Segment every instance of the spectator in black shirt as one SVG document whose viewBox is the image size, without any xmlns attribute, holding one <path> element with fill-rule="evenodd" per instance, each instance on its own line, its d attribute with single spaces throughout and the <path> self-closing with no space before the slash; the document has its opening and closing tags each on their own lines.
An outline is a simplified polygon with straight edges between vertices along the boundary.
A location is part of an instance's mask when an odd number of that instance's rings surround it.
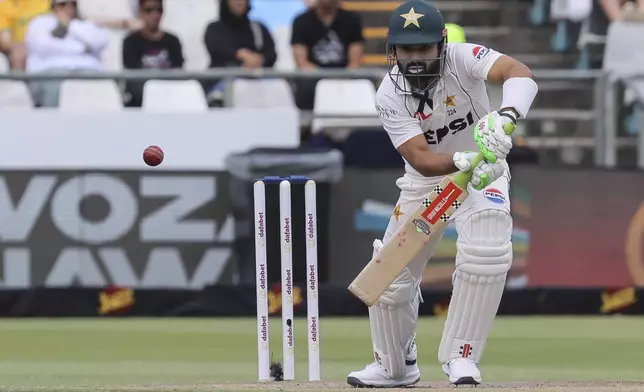
<svg viewBox="0 0 644 392">
<path fill-rule="evenodd" d="M 257 21 L 250 20 L 248 16 L 250 9 L 249 0 L 220 0 L 220 17 L 218 21 L 210 23 L 205 32 L 204 41 L 211 58 L 210 68 L 225 67 L 244 67 L 254 69 L 265 67 L 273 67 L 277 58 L 274 41 L 266 26 Z M 223 91 L 223 85 L 217 81 L 206 83 L 206 89 L 211 97 L 220 98 Z"/>
<path fill-rule="evenodd" d="M 182 68 L 184 61 L 181 42 L 176 36 L 160 29 L 160 24 L 163 13 L 163 5 L 162 0 L 139 0 L 139 12 L 144 27 L 140 30 L 132 33 L 126 37 L 123 43 L 123 64 L 125 69 L 161 69 Z M 132 107 L 140 107 L 142 103 L 144 82 L 127 82 L 125 91 L 131 96 L 125 106 Z"/>
<path fill-rule="evenodd" d="M 359 16 L 355 13 L 340 9 L 340 0 L 317 0 L 313 8 L 297 17 L 293 23 L 291 43 L 296 64 L 299 69 L 332 68 L 360 68 L 364 47 L 364 39 L 362 33 L 362 24 Z M 295 83 L 296 89 L 295 98 L 297 106 L 301 109 L 312 110 L 314 102 L 316 80 L 306 80 L 302 79 Z"/>
</svg>

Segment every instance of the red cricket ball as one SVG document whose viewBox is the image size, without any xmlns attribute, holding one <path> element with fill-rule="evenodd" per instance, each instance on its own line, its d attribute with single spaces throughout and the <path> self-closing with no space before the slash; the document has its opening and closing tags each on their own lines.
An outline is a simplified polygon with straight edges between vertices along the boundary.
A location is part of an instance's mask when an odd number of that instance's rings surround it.
<svg viewBox="0 0 644 392">
<path fill-rule="evenodd" d="M 150 166 L 157 166 L 162 162 L 164 158 L 164 154 L 162 149 L 157 146 L 153 145 L 148 147 L 144 150 L 143 159 L 146 164 Z"/>
</svg>

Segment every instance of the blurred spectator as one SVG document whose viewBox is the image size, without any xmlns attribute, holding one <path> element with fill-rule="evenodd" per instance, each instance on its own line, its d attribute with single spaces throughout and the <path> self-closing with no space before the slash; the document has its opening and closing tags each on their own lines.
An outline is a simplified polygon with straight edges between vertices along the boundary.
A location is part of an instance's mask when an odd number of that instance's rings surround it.
<svg viewBox="0 0 644 392">
<path fill-rule="evenodd" d="M 582 51 L 582 59 L 586 64 L 583 68 L 598 69 L 602 68 L 603 59 L 606 37 L 610 23 L 624 17 L 625 11 L 629 10 L 628 4 L 635 4 L 639 3 L 639 8 L 644 9 L 644 0 L 593 0 L 593 6 L 589 17 L 582 23 L 578 45 Z"/>
<path fill-rule="evenodd" d="M 25 32 L 30 21 L 37 16 L 50 12 L 53 4 L 53 0 L 0 0 L 0 52 L 5 53 L 10 60 L 12 69 L 23 70 L 26 68 L 26 60 L 27 52 L 24 42 Z M 142 23 L 135 19 L 119 19 L 99 17 L 94 18 L 88 18 L 100 26 L 108 28 L 133 30 L 141 27 Z"/>
<path fill-rule="evenodd" d="M 141 30 L 132 33 L 126 37 L 123 43 L 123 64 L 125 69 L 161 69 L 182 68 L 184 61 L 181 42 L 176 36 L 160 29 L 160 25 L 163 14 L 163 0 L 140 0 L 139 13 L 143 26 Z M 132 107 L 140 107 L 142 103 L 144 82 L 128 82 L 126 86 L 126 92 L 130 97 L 125 106 Z"/>
<path fill-rule="evenodd" d="M 293 24 L 291 43 L 296 64 L 302 70 L 320 68 L 360 68 L 364 49 L 364 39 L 362 33 L 362 24 L 359 16 L 355 13 L 340 9 L 340 0 L 317 0 L 313 8 L 297 17 Z M 296 104 L 300 109 L 309 110 L 313 109 L 317 80 L 302 79 L 295 82 L 295 98 Z"/>
<path fill-rule="evenodd" d="M 101 53 L 108 41 L 107 33 L 92 22 L 79 20 L 76 1 L 70 0 L 53 0 L 52 13 L 38 16 L 29 23 L 25 37 L 25 41 L 27 49 L 27 72 L 65 71 L 102 70 Z M 59 99 L 60 81 L 32 82 L 30 86 L 35 104 L 44 107 L 57 107 Z"/>
<path fill-rule="evenodd" d="M 608 34 L 608 25 L 619 20 L 628 22 L 611 31 L 610 41 L 605 37 L 603 38 L 612 44 L 606 48 L 602 45 L 603 62 L 598 60 L 593 66 L 614 70 L 617 63 L 622 64 L 618 67 L 631 70 L 626 72 L 637 72 L 642 69 L 641 60 L 644 49 L 641 45 L 641 41 L 644 17 L 644 0 L 602 0 L 601 5 L 603 25 L 605 29 L 601 31 L 604 35 Z M 640 80 L 626 80 L 623 86 L 623 106 L 620 120 L 627 134 L 634 135 L 641 131 L 640 127 L 644 105 L 644 83 Z M 633 27 L 627 31 L 623 29 L 627 24 Z"/>
<path fill-rule="evenodd" d="M 466 43 L 466 36 L 463 28 L 457 24 L 451 23 L 446 23 L 445 25 L 447 32 L 447 42 L 452 43 Z"/>
<path fill-rule="evenodd" d="M 250 6 L 248 0 L 220 0 L 220 19 L 209 24 L 205 33 L 204 41 L 211 58 L 210 68 L 227 67 L 242 67 L 254 69 L 265 67 L 271 67 L 275 64 L 277 57 L 274 41 L 266 26 L 249 18 Z M 218 100 L 223 97 L 224 84 L 220 81 L 206 82 L 206 90 L 211 100 Z"/>
<path fill-rule="evenodd" d="M 12 69 L 25 70 L 27 53 L 24 43 L 24 39 L 27 26 L 30 20 L 39 15 L 47 13 L 51 10 L 51 0 L 0 0 L 0 51 L 6 54 L 10 61 Z"/>
</svg>

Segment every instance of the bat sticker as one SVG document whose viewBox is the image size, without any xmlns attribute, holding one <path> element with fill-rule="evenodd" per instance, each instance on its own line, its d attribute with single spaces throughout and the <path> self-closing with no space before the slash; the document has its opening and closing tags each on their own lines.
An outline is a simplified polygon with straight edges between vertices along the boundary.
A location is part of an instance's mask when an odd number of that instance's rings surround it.
<svg viewBox="0 0 644 392">
<path fill-rule="evenodd" d="M 432 233 L 431 232 L 429 225 L 425 221 L 418 219 L 414 219 L 413 218 L 412 223 L 416 226 L 417 232 L 422 232 L 426 235 L 428 236 Z"/>
<path fill-rule="evenodd" d="M 446 187 L 433 201 L 431 204 L 422 214 L 425 219 L 432 224 L 435 224 L 446 212 L 461 194 L 462 190 L 452 183 L 449 183 Z"/>
</svg>

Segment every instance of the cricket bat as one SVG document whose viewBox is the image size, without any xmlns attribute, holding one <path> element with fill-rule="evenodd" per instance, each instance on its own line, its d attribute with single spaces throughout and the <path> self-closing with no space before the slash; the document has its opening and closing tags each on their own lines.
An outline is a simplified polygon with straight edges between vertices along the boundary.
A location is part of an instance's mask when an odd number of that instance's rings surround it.
<svg viewBox="0 0 644 392">
<path fill-rule="evenodd" d="M 472 172 L 458 172 L 453 178 L 445 177 L 433 190 L 394 235 L 371 260 L 349 286 L 349 290 L 369 307 L 376 303 L 380 297 L 397 277 L 432 238 L 433 233 L 441 231 L 447 224 L 449 219 L 462 204 L 469 195 L 467 191 L 467 185 L 471 178 Z M 472 170 L 483 158 L 483 154 L 479 154 L 472 160 Z"/>
</svg>

